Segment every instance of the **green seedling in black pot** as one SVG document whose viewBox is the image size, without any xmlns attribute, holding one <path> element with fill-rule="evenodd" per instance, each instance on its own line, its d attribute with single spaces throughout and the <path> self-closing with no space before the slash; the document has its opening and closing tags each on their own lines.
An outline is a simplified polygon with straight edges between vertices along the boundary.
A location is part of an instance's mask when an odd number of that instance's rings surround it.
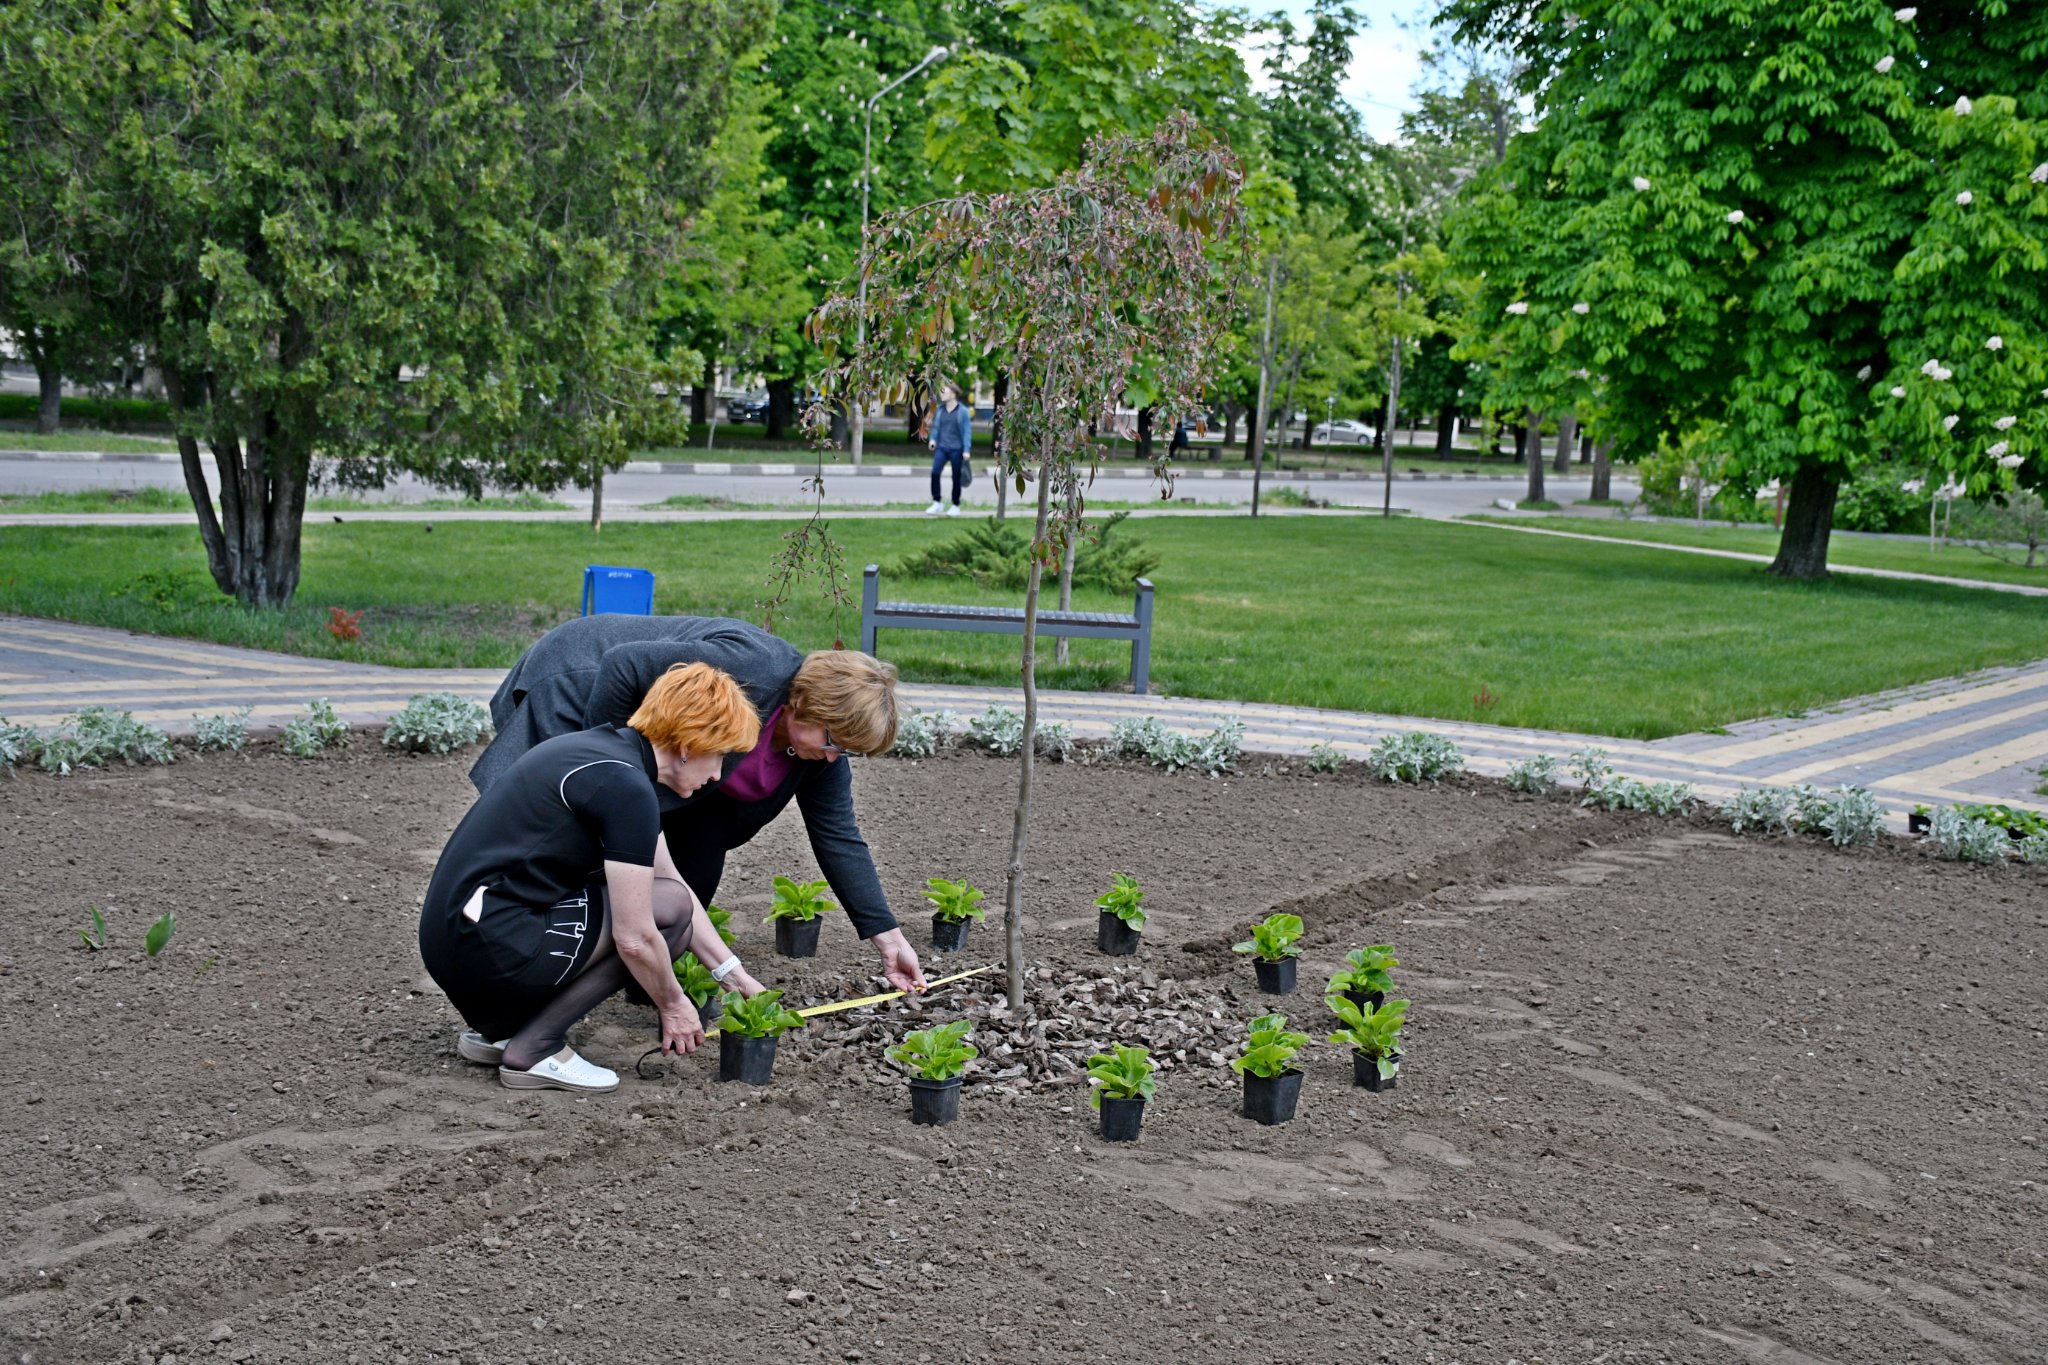
<svg viewBox="0 0 2048 1365">
<path fill-rule="evenodd" d="M 679 984 L 698 1011 L 700 1019 L 707 1027 L 717 1019 L 722 1009 L 722 987 L 692 951 L 687 951 L 673 963 L 673 970 Z"/>
<path fill-rule="evenodd" d="M 803 1017 L 781 1005 L 782 990 L 766 990 L 748 999 L 737 992 L 725 992 L 721 998 L 719 1080 L 764 1085 L 770 1083 L 779 1037 L 783 1032 L 805 1025 Z"/>
<path fill-rule="evenodd" d="M 983 906 L 984 892 L 965 882 L 935 877 L 928 879 L 926 897 L 934 905 L 932 945 L 935 952 L 959 951 L 965 948 L 973 922 L 982 918 L 985 913 Z"/>
<path fill-rule="evenodd" d="M 1378 1008 L 1386 994 L 1394 989 L 1389 969 L 1399 963 L 1392 953 L 1391 946 L 1382 944 L 1352 950 L 1347 956 L 1346 965 L 1331 976 L 1326 995 L 1341 995 L 1356 1006 Z"/>
<path fill-rule="evenodd" d="M 1295 990 L 1298 958 L 1301 950 L 1296 944 L 1304 929 L 1300 917 L 1291 914 L 1277 913 L 1252 927 L 1252 938 L 1233 946 L 1235 952 L 1255 955 L 1254 965 L 1261 991 L 1270 994 L 1286 994 Z"/>
<path fill-rule="evenodd" d="M 1087 1061 L 1087 1073 L 1092 1084 L 1091 1102 L 1100 1114 L 1100 1134 L 1107 1141 L 1135 1141 L 1138 1136 L 1146 1103 L 1156 1092 L 1155 1066 L 1144 1047 L 1113 1043 L 1111 1052 L 1092 1056 Z"/>
<path fill-rule="evenodd" d="M 1243 1076 L 1243 1115 L 1270 1126 L 1288 1121 L 1294 1116 L 1302 1083 L 1302 1072 L 1292 1066 L 1294 1055 L 1310 1041 L 1308 1035 L 1289 1031 L 1285 1014 L 1273 1013 L 1251 1020 L 1244 1052 L 1230 1064 Z"/>
<path fill-rule="evenodd" d="M 815 956 L 822 914 L 837 910 L 838 906 L 824 895 L 829 883 L 822 879 L 799 883 L 786 876 L 778 875 L 773 878 L 775 898 L 767 919 L 776 928 L 776 954 L 794 958 Z"/>
<path fill-rule="evenodd" d="M 1410 1002 L 1403 999 L 1388 1000 L 1377 1007 L 1363 1009 L 1343 996 L 1331 995 L 1325 1002 L 1344 1026 L 1329 1036 L 1330 1043 L 1352 1047 L 1355 1084 L 1375 1093 L 1395 1088 L 1401 1063 L 1400 1035 Z"/>
<path fill-rule="evenodd" d="M 1113 887 L 1094 902 L 1099 907 L 1098 934 L 1098 949 L 1107 955 L 1130 955 L 1135 953 L 1148 916 L 1141 906 L 1144 894 L 1136 878 L 1122 873 L 1113 873 Z"/>
<path fill-rule="evenodd" d="M 957 1118 L 962 1074 L 967 1063 L 979 1054 L 977 1048 L 964 1041 L 971 1028 L 971 1021 L 965 1019 L 908 1033 L 902 1042 L 888 1050 L 887 1056 L 911 1071 L 912 1123 L 934 1125 L 949 1124 Z"/>
</svg>

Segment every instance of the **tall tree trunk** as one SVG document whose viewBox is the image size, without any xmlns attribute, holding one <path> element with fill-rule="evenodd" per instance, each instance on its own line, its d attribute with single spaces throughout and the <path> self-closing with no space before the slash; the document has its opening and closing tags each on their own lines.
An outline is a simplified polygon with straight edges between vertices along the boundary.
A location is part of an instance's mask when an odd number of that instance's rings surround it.
<svg viewBox="0 0 2048 1365">
<path fill-rule="evenodd" d="M 299 580 L 302 525 L 311 453 L 278 439 L 277 422 L 268 414 L 258 414 L 254 429 L 238 441 L 230 437 L 211 443 L 220 482 L 220 509 L 217 515 L 199 445 L 191 435 L 177 437 L 182 471 L 197 514 L 210 572 L 220 590 L 251 608 L 282 608 L 290 604 Z M 166 393 L 179 414 L 191 412 L 206 381 L 165 372 Z"/>
<path fill-rule="evenodd" d="M 35 431 L 47 435 L 59 431 L 61 421 L 62 375 L 53 360 L 39 358 L 34 362 L 38 381 L 39 398 Z"/>
<path fill-rule="evenodd" d="M 1211 459 L 1220 459 L 1223 447 L 1234 445 L 1237 439 L 1237 424 L 1246 411 L 1242 405 L 1232 402 L 1223 404 L 1221 411 L 1224 419 L 1224 427 L 1218 449 L 1211 455 Z"/>
<path fill-rule="evenodd" d="M 1582 427 L 1580 432 L 1579 443 L 1578 463 L 1587 464 L 1591 462 L 1594 448 L 1594 443 L 1590 434 Z"/>
<path fill-rule="evenodd" d="M 1248 435 L 1247 457 L 1253 464 L 1253 481 L 1250 515 L 1255 519 L 1259 512 L 1264 448 L 1266 442 L 1272 384 L 1272 329 L 1277 268 L 1277 257 L 1271 257 L 1268 263 L 1264 317 L 1260 347 L 1260 375 L 1252 427 Z"/>
<path fill-rule="evenodd" d="M 1516 459 L 1525 462 L 1527 457 L 1527 427 L 1520 422 L 1505 424 L 1502 434 L 1512 441 L 1514 455 Z M 1501 453 L 1496 442 L 1496 453 Z"/>
<path fill-rule="evenodd" d="M 1577 444 L 1578 420 L 1574 411 L 1567 411 L 1559 416 L 1559 435 L 1553 471 L 1560 475 L 1569 475 Z"/>
<path fill-rule="evenodd" d="M 1525 500 L 1535 502 L 1545 498 L 1541 426 L 1543 414 L 1532 409 L 1528 414 L 1523 436 L 1523 453 L 1527 477 Z"/>
<path fill-rule="evenodd" d="M 711 409 L 716 397 L 716 356 L 707 352 L 705 359 L 704 373 L 700 382 L 693 386 L 691 396 L 691 421 L 696 424 L 705 424 L 711 420 Z"/>
<path fill-rule="evenodd" d="M 1059 611 L 1071 611 L 1073 576 L 1079 537 L 1080 489 L 1078 483 L 1067 501 L 1066 516 L 1068 534 L 1063 548 L 1059 581 Z M 1056 663 L 1063 666 L 1069 662 L 1069 641 L 1065 635 L 1056 637 Z"/>
<path fill-rule="evenodd" d="M 1023 874 L 1033 789 L 1038 702 L 1035 673 L 1035 643 L 1042 570 L 1041 558 L 1034 553 L 1028 570 L 1020 673 L 1024 692 L 1024 716 L 1019 781 L 1005 891 L 1006 988 L 1011 1009 L 1021 1009 L 1023 1002 Z M 1049 521 L 1049 500 L 1053 455 L 1049 435 L 1041 448 L 1034 545 L 1043 545 Z M 1041 409 L 1048 407 L 1053 377 L 1049 374 L 1042 380 Z"/>
<path fill-rule="evenodd" d="M 767 386 L 768 399 L 765 428 L 765 436 L 772 439 L 786 437 L 795 417 L 795 377 L 769 379 Z"/>
<path fill-rule="evenodd" d="M 997 503 L 995 519 L 999 524 L 1006 520 L 1006 508 L 1010 477 L 1006 472 L 1007 449 L 1004 423 L 1011 385 L 1010 373 L 1005 369 L 998 372 L 994 387 L 991 429 L 990 475 L 996 495 Z"/>
<path fill-rule="evenodd" d="M 1383 461 L 1392 457 L 1394 437 L 1393 429 L 1394 418 L 1390 405 L 1383 399 L 1380 406 L 1378 439 L 1377 444 Z"/>
<path fill-rule="evenodd" d="M 594 453 L 591 462 L 591 474 L 590 485 L 592 497 L 590 525 L 594 534 L 601 532 L 603 521 L 603 486 L 604 472 Z"/>
<path fill-rule="evenodd" d="M 1153 459 L 1155 405 L 1148 404 L 1139 408 L 1136 417 L 1136 435 L 1134 445 L 1134 457 L 1142 463 L 1150 465 Z"/>
<path fill-rule="evenodd" d="M 1605 502 L 1611 500 L 1611 454 L 1613 443 L 1609 441 L 1596 444 L 1592 452 L 1592 482 L 1589 497 L 1593 502 Z"/>
<path fill-rule="evenodd" d="M 1453 457 L 1455 446 L 1455 432 L 1458 413 L 1454 407 L 1447 405 L 1439 410 L 1437 419 L 1435 453 L 1437 458 L 1447 460 Z"/>
<path fill-rule="evenodd" d="M 1833 511 L 1839 487 L 1836 475 L 1817 466 L 1801 466 L 1793 477 L 1779 549 L 1768 571 L 1774 575 L 1797 580 L 1823 580 L 1828 577 L 1827 558 Z"/>
</svg>

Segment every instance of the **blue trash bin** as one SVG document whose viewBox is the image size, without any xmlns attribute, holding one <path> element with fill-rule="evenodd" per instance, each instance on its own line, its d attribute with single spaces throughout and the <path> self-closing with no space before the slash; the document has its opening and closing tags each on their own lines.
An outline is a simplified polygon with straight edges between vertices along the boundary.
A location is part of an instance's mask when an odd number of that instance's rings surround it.
<svg viewBox="0 0 2048 1365">
<path fill-rule="evenodd" d="M 613 613 L 618 614 L 652 615 L 655 577 L 652 571 L 637 568 L 591 565 L 586 567 L 583 585 L 582 615 Z"/>
</svg>

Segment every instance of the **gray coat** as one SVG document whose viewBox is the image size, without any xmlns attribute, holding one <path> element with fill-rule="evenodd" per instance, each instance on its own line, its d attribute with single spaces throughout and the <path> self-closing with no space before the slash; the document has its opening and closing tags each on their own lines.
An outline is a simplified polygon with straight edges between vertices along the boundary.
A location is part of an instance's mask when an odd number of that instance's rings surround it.
<svg viewBox="0 0 2048 1365">
<path fill-rule="evenodd" d="M 734 676 L 764 719 L 785 703 L 804 654 L 791 644 L 749 623 L 727 618 L 651 617 L 606 614 L 573 619 L 547 633 L 516 662 L 490 703 L 498 734 L 469 773 L 479 792 L 489 787 L 530 747 L 558 735 L 626 721 L 654 681 L 676 663 L 706 662 Z M 687 801 L 663 789 L 664 827 L 674 845 L 701 831 L 731 848 L 745 842 L 795 798 L 817 863 L 862 939 L 897 926 L 852 808 L 850 766 L 843 761 L 799 760 L 792 778 L 762 802 L 738 803 L 725 796 L 715 783 Z M 729 773 L 744 756 L 730 755 L 724 766 Z"/>
</svg>

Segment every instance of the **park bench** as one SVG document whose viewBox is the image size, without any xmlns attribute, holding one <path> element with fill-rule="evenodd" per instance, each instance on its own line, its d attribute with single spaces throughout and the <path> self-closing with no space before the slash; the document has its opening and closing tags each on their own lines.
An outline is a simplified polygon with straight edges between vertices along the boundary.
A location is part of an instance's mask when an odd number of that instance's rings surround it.
<svg viewBox="0 0 2048 1365">
<path fill-rule="evenodd" d="M 1025 614 L 1021 608 L 879 600 L 879 565 L 870 564 L 865 567 L 862 606 L 861 649 L 875 655 L 877 630 L 881 627 L 1023 635 Z M 1132 647 L 1131 674 L 1134 694 L 1147 694 L 1155 588 L 1149 579 L 1137 578 L 1134 610 L 1131 614 L 1040 609 L 1036 626 L 1040 635 L 1131 641 Z"/>
</svg>

